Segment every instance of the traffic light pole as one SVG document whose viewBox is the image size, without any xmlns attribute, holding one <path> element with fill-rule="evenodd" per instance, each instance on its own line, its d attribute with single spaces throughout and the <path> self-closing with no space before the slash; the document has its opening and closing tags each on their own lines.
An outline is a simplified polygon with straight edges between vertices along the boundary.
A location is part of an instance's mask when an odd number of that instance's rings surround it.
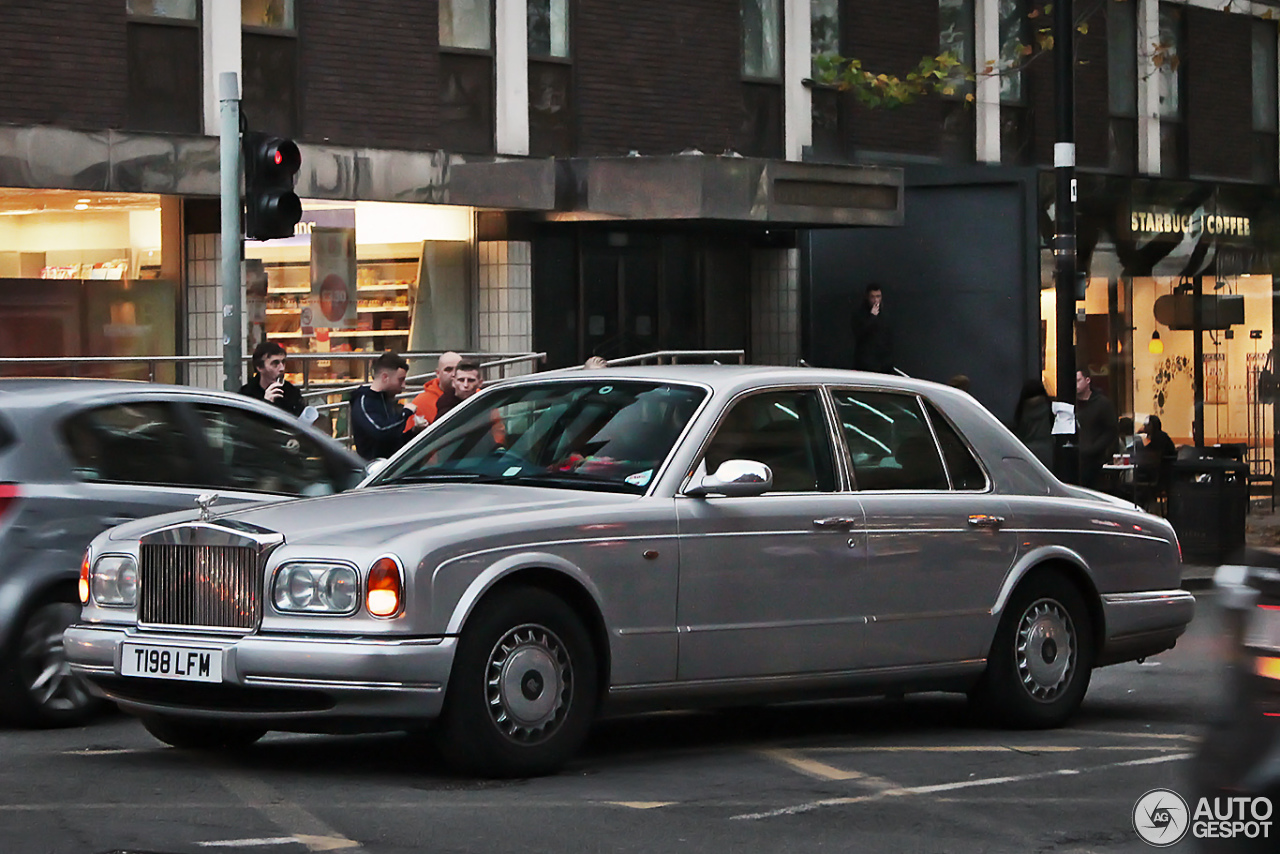
<svg viewBox="0 0 1280 854">
<path fill-rule="evenodd" d="M 243 357 L 242 300 L 242 259 L 240 175 L 241 157 L 240 132 L 240 99 L 237 74 L 233 71 L 219 74 L 220 123 L 221 231 L 221 276 L 223 351 L 223 378 L 225 391 L 237 392 L 242 384 Z"/>
<path fill-rule="evenodd" d="M 1062 0 L 1055 3 L 1053 12 L 1056 112 L 1056 141 L 1054 147 L 1055 181 L 1055 232 L 1054 239 L 1057 355 L 1056 362 L 1057 400 L 1075 405 L 1075 346 L 1074 342 L 1077 262 L 1076 231 L 1076 200 L 1074 110 L 1074 2 Z M 1070 436 L 1059 435 L 1057 475 L 1070 482 L 1078 482 L 1078 449 Z"/>
</svg>

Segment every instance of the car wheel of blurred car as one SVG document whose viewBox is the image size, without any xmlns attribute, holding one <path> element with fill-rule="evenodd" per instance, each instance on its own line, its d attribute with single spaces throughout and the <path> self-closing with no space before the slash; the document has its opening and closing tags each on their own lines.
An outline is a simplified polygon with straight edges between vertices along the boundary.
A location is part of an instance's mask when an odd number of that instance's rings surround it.
<svg viewBox="0 0 1280 854">
<path fill-rule="evenodd" d="M 144 728 L 154 737 L 164 743 L 177 748 L 197 750 L 219 750 L 249 747 L 265 735 L 265 729 L 208 722 L 195 721 L 157 715 L 148 715 L 141 718 Z"/>
<path fill-rule="evenodd" d="M 461 771 L 499 777 L 534 776 L 553 772 L 577 750 L 585 738 L 594 713 L 597 689 L 596 655 L 583 623 L 565 601 L 539 588 L 519 587 L 499 591 L 483 601 L 465 626 L 455 658 L 437 734 L 441 752 L 449 763 Z"/>
<path fill-rule="evenodd" d="M 5 716 L 22 725 L 37 727 L 73 726 L 83 723 L 102 711 L 106 702 L 90 693 L 84 681 L 70 671 L 63 644 L 63 631 L 79 618 L 80 608 L 74 603 L 62 601 L 45 601 L 30 609 L 17 630 L 14 659 L 0 667 L 0 710 Z"/>
<path fill-rule="evenodd" d="M 1048 728 L 1062 725 L 1078 709 L 1087 690 L 1094 658 L 1094 643 L 1089 613 L 1082 595 L 1072 583 L 1058 574 L 1044 574 L 1027 580 L 1012 594 L 1001 617 L 985 672 L 972 697 L 982 711 L 1009 726 L 1024 728 Z"/>
</svg>

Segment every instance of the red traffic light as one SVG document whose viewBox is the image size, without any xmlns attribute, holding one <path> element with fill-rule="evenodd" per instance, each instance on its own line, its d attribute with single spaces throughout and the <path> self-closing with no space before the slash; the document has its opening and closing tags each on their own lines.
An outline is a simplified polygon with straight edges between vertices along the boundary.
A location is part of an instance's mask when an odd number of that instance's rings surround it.
<svg viewBox="0 0 1280 854">
<path fill-rule="evenodd" d="M 245 204 L 246 208 L 245 231 L 247 237 L 260 240 L 288 237 L 293 234 L 295 225 L 300 221 L 302 213 L 300 200 L 293 190 L 296 177 L 301 165 L 301 154 L 296 144 L 291 140 L 263 133 L 246 131 L 242 141 L 245 171 Z"/>
</svg>

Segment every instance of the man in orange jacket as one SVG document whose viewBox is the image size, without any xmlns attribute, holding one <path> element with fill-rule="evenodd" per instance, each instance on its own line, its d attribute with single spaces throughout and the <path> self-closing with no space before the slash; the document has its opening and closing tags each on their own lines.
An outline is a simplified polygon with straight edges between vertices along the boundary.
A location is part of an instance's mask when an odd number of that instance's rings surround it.
<svg viewBox="0 0 1280 854">
<path fill-rule="evenodd" d="M 437 416 L 436 406 L 440 397 L 451 385 L 454 372 L 462 358 L 457 352 L 449 351 L 440 355 L 435 372 L 437 376 L 426 384 L 423 391 L 413 399 L 411 406 L 415 411 L 415 416 L 406 426 L 406 432 L 433 422 Z"/>
</svg>

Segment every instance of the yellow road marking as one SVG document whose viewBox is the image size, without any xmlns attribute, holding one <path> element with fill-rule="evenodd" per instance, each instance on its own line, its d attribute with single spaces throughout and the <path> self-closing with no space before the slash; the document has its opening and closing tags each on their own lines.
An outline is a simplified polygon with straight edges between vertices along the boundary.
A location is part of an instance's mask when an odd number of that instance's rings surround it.
<svg viewBox="0 0 1280 854">
<path fill-rule="evenodd" d="M 887 780 L 860 772 L 838 768 L 803 755 L 799 751 L 775 748 L 759 751 L 765 756 L 788 766 L 801 773 L 814 778 L 831 781 L 857 780 L 879 789 L 895 789 L 898 785 Z"/>
<path fill-rule="evenodd" d="M 233 769 L 225 769 L 215 772 L 215 776 L 222 785 L 246 805 L 261 812 L 274 824 L 289 835 L 295 837 L 311 851 L 329 851 L 359 848 L 361 844 L 343 836 L 303 808 L 285 799 L 274 789 L 260 780 L 246 773 Z"/>
</svg>

